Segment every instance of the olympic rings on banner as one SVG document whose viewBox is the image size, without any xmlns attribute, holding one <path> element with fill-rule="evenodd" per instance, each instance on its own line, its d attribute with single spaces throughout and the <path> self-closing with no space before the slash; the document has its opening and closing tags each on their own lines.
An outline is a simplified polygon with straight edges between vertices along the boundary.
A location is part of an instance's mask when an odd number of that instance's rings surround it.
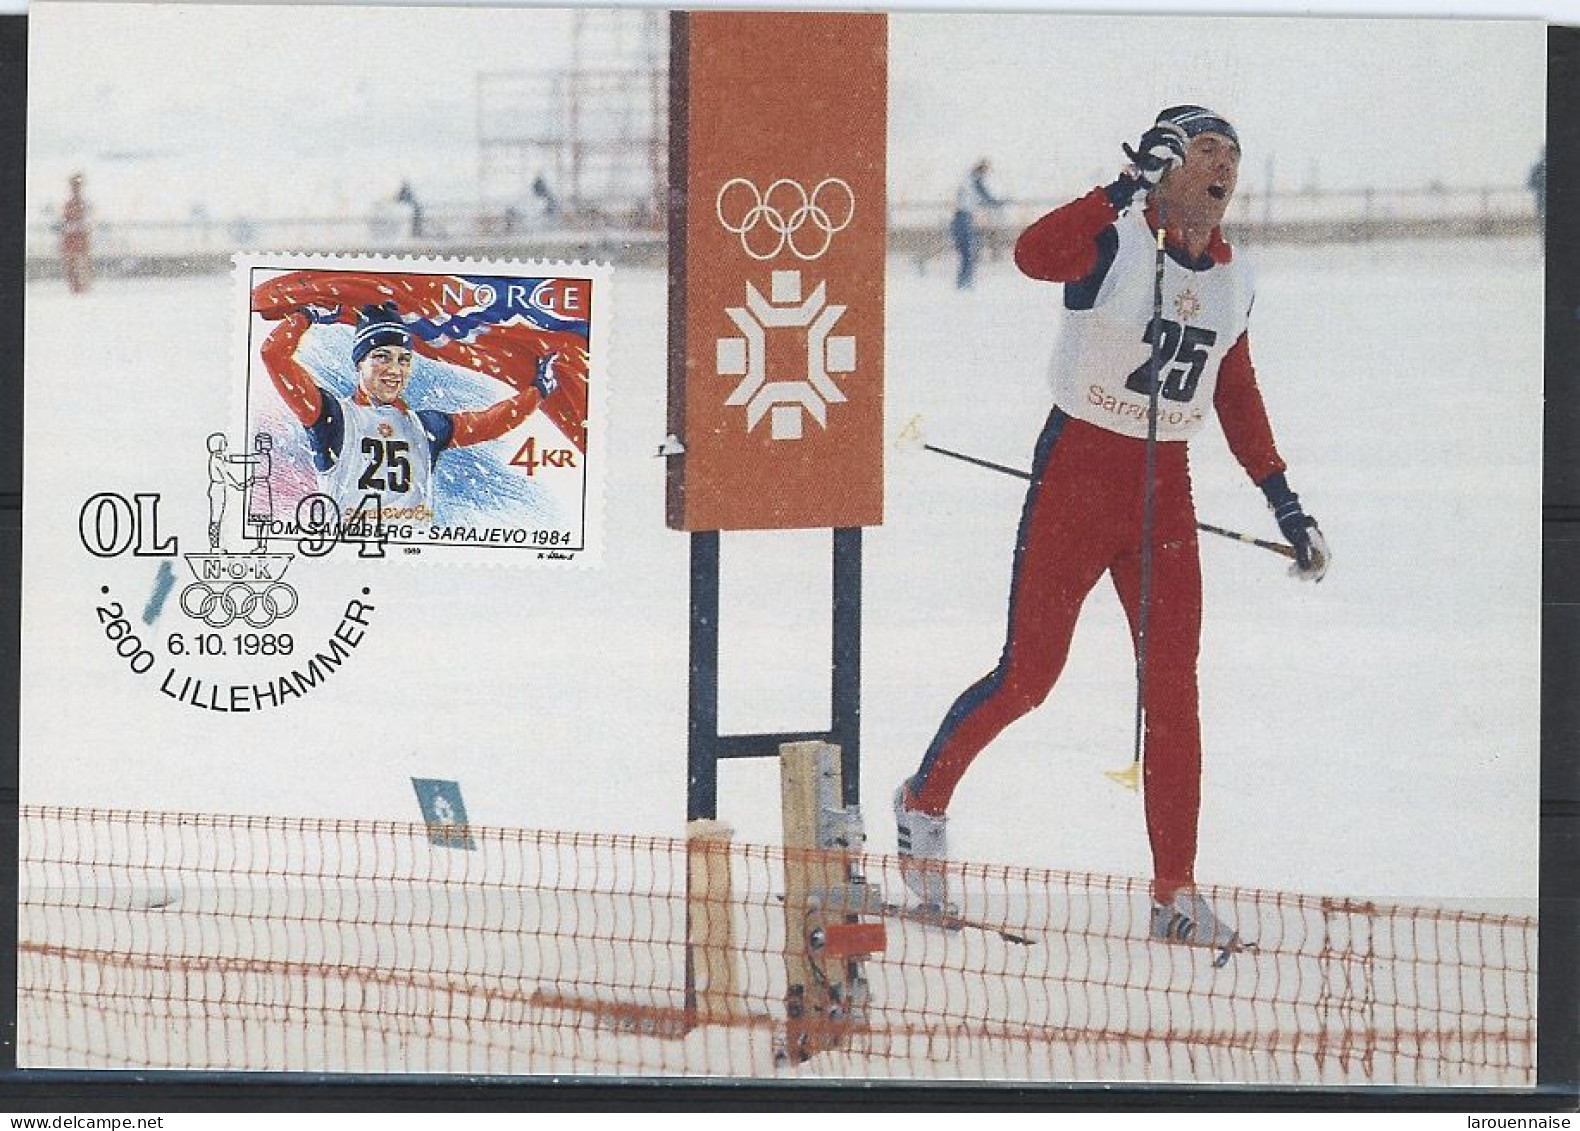
<svg viewBox="0 0 1580 1131">
<path fill-rule="evenodd" d="M 201 619 L 212 628 L 224 628 L 239 618 L 256 629 L 264 629 L 279 619 L 290 616 L 298 606 L 298 595 L 292 587 L 282 582 L 274 582 L 257 591 L 245 582 L 235 581 L 217 589 L 199 580 L 187 586 L 180 596 L 180 607 L 190 618 Z"/>
<path fill-rule="evenodd" d="M 834 236 L 848 227 L 854 217 L 854 195 L 848 183 L 837 177 L 824 178 L 810 193 L 798 182 L 784 177 L 775 181 L 762 193 L 751 180 L 736 176 L 722 186 L 716 199 L 716 213 L 723 228 L 739 237 L 744 252 L 757 261 L 771 260 L 788 248 L 801 261 L 814 261 L 828 252 Z M 799 236 L 809 226 L 822 235 Z"/>
</svg>

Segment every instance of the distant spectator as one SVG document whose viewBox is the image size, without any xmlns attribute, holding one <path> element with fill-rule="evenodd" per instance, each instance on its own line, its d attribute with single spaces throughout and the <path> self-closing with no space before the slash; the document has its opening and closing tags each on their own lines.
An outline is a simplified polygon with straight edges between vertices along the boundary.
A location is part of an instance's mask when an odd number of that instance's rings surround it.
<svg viewBox="0 0 1580 1131">
<path fill-rule="evenodd" d="M 84 293 L 91 287 L 92 269 L 90 245 L 89 207 L 83 194 L 84 176 L 76 172 L 69 179 L 70 194 L 63 208 L 60 229 L 62 262 L 66 279 L 72 293 Z"/>
<path fill-rule="evenodd" d="M 977 224 L 977 213 L 983 207 L 998 208 L 1007 202 L 992 193 L 987 184 L 990 163 L 985 157 L 973 166 L 957 191 L 955 211 L 951 223 L 951 236 L 959 258 L 957 277 L 957 289 L 969 289 L 974 285 L 976 266 L 979 260 L 981 239 Z"/>
<path fill-rule="evenodd" d="M 1545 241 L 1545 224 L 1547 208 L 1546 202 L 1547 184 L 1547 166 L 1544 145 L 1537 161 L 1530 171 L 1527 184 L 1534 197 L 1540 235 Z"/>
<path fill-rule="evenodd" d="M 424 213 L 409 180 L 404 180 L 395 198 L 396 203 L 406 205 L 410 212 L 409 234 L 412 239 L 421 239 L 426 235 Z"/>
<path fill-rule="evenodd" d="M 544 216 L 551 218 L 556 217 L 561 213 L 561 206 L 558 199 L 543 176 L 539 174 L 535 178 L 531 187 L 532 195 L 542 201 Z"/>
</svg>

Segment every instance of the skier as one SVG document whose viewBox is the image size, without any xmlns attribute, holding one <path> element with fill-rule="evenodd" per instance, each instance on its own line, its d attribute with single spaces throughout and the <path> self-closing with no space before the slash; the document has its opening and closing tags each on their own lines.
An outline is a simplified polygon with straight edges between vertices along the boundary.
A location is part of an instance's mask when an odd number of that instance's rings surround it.
<svg viewBox="0 0 1580 1131">
<path fill-rule="evenodd" d="M 1142 609 L 1144 473 L 1152 381 L 1159 380 L 1145 660 L 1145 812 L 1154 865 L 1152 936 L 1232 952 L 1242 943 L 1194 888 L 1201 761 L 1197 671 L 1201 610 L 1201 576 L 1186 443 L 1214 409 L 1235 458 L 1264 494 L 1278 525 L 1297 553 L 1293 575 L 1320 582 L 1332 560 L 1324 537 L 1287 482 L 1251 364 L 1247 324 L 1253 298 L 1252 279 L 1218 229 L 1235 189 L 1240 158 L 1239 135 L 1224 117 L 1196 105 L 1165 109 L 1128 154 L 1132 164 L 1116 180 L 1040 218 L 1018 238 L 1015 263 L 1029 277 L 1063 284 L 1065 324 L 1054 360 L 1055 403 L 1039 441 L 1014 553 L 1007 640 L 997 667 L 956 699 L 913 776 L 894 795 L 902 874 L 924 903 L 947 905 L 945 813 L 960 779 L 978 753 L 1008 725 L 1044 701 L 1062 671 L 1082 601 L 1105 572 L 1112 577 L 1138 649 Z M 1158 225 L 1166 230 L 1162 319 L 1154 321 Z"/>
<path fill-rule="evenodd" d="M 339 321 L 340 308 L 308 307 L 281 320 L 260 348 L 262 359 L 280 395 L 306 429 L 322 490 L 337 502 L 345 522 L 373 520 L 376 516 L 362 513 L 364 500 L 376 495 L 383 518 L 427 524 L 433 519 L 433 469 L 444 450 L 493 440 L 516 427 L 558 388 L 555 352 L 539 358 L 531 387 L 481 411 L 448 413 L 430 409 L 412 410 L 401 397 L 415 365 L 411 336 L 393 302 L 361 308 L 350 353 L 359 384 L 350 399 L 341 399 L 320 386 L 294 354 L 309 326 Z"/>
<path fill-rule="evenodd" d="M 986 179 L 991 167 L 990 162 L 985 158 L 975 163 L 957 190 L 955 211 L 951 219 L 950 232 L 959 260 L 957 276 L 957 289 L 969 289 L 974 286 L 976 267 L 980 257 L 981 236 L 977 226 L 977 213 L 982 207 L 999 208 L 1007 202 L 992 193 L 987 184 Z"/>
</svg>

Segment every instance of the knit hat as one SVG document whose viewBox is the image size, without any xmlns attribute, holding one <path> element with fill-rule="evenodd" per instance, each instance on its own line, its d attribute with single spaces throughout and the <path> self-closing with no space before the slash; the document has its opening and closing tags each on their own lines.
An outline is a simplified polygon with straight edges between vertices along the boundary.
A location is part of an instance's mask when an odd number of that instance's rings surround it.
<svg viewBox="0 0 1580 1131">
<path fill-rule="evenodd" d="M 411 348 L 413 338 L 403 323 L 393 300 L 381 304 L 364 306 L 359 313 L 351 354 L 353 365 L 358 365 L 367 354 L 379 346 L 396 345 Z"/>
<path fill-rule="evenodd" d="M 1227 137 L 1238 146 L 1240 142 L 1236 131 L 1228 120 L 1211 110 L 1197 105 L 1180 105 L 1163 110 L 1157 117 L 1156 124 L 1170 123 L 1180 128 L 1189 138 L 1205 133 L 1216 133 Z"/>
</svg>

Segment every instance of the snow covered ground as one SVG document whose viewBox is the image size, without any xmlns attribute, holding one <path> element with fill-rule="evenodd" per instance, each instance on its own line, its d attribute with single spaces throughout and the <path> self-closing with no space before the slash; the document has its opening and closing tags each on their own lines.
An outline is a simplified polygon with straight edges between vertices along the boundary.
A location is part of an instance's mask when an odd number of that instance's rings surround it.
<svg viewBox="0 0 1580 1131">
<path fill-rule="evenodd" d="M 596 572 L 361 563 L 345 555 L 314 563 L 316 602 L 371 582 L 379 618 L 336 680 L 288 707 L 237 721 L 173 704 L 111 655 L 92 611 L 104 583 L 139 607 L 154 583 L 154 562 L 89 558 L 76 535 L 81 502 L 97 490 L 164 491 L 167 523 L 195 543 L 203 530 L 203 437 L 234 418 L 233 287 L 227 278 L 105 280 L 84 297 L 47 282 L 29 289 L 22 786 L 23 803 L 413 820 L 411 777 L 458 779 L 476 824 L 678 834 L 685 812 L 687 539 L 663 526 L 663 462 L 652 454 L 665 430 L 665 287 L 661 272 L 618 271 L 609 397 L 605 564 Z M 1199 875 L 1206 882 L 1389 899 L 1496 903 L 1529 913 L 1536 893 L 1542 267 L 1536 246 L 1522 242 L 1261 249 L 1252 349 L 1292 484 L 1325 530 L 1337 560 L 1323 585 L 1296 584 L 1272 554 L 1204 537 L 1205 621 L 1201 675 L 1206 762 Z M 866 535 L 862 784 L 873 851 L 893 849 L 887 797 L 914 765 L 954 695 L 994 664 L 1001 642 L 1020 483 L 915 449 L 889 446 L 886 522 Z M 1130 760 L 1134 667 L 1116 598 L 1105 584 L 1089 599 L 1064 678 L 1046 705 L 990 746 L 964 780 L 953 808 L 954 851 L 964 859 L 1144 876 L 1149 867 L 1140 800 L 1102 776 Z M 1024 467 L 1045 414 L 1058 293 L 992 264 L 975 292 L 956 293 L 945 269 L 890 265 L 886 403 L 890 438 L 918 418 L 930 441 Z M 827 725 L 828 536 L 816 533 L 725 535 L 722 724 L 726 733 Z M 1205 520 L 1272 538 L 1277 528 L 1215 433 L 1194 445 L 1198 513 Z M 766 760 L 722 765 L 719 812 L 746 841 L 778 841 L 777 769 Z"/>
</svg>

